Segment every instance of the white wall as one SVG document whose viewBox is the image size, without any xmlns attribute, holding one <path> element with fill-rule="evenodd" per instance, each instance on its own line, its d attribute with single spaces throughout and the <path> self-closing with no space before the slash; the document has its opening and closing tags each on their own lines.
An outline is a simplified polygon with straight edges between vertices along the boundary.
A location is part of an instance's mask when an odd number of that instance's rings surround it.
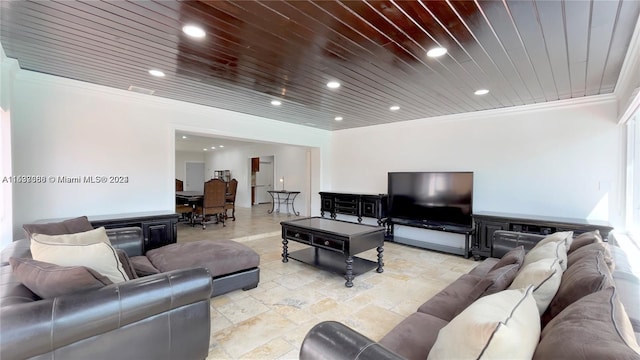
<svg viewBox="0 0 640 360">
<path fill-rule="evenodd" d="M 617 103 L 611 95 L 575 101 L 565 101 L 551 104 L 428 119 L 333 132 L 331 164 L 331 186 L 322 190 L 370 193 L 387 193 L 387 171 L 474 171 L 474 211 L 491 211 L 600 220 L 607 220 L 614 224 L 620 224 L 621 199 L 620 156 L 621 131 L 616 124 Z"/>
<path fill-rule="evenodd" d="M 218 168 L 230 169 L 233 177 L 238 180 L 238 190 L 236 196 L 236 202 L 238 207 L 251 207 L 251 168 L 250 159 L 254 157 L 274 156 L 274 173 L 276 178 L 285 177 L 286 190 L 301 191 L 295 200 L 295 210 L 300 212 L 302 217 L 319 213 L 319 197 L 316 205 L 310 202 L 310 198 L 315 198 L 320 189 L 312 186 L 310 176 L 307 170 L 307 152 L 312 150 L 306 147 L 276 144 L 257 143 L 229 151 L 215 152 L 207 156 L 206 169 L 214 164 Z M 279 189 L 280 184 L 276 183 L 274 188 Z"/>
<path fill-rule="evenodd" d="M 175 151 L 175 178 L 186 182 L 186 162 L 200 162 L 205 163 L 205 156 L 202 152 L 180 151 Z M 212 172 L 208 172 L 205 165 L 205 179 L 209 178 L 206 174 L 212 174 Z"/>
<path fill-rule="evenodd" d="M 58 183 L 15 185 L 13 195 L 13 234 L 16 239 L 22 235 L 21 225 L 36 219 L 174 209 L 175 143 L 174 134 L 176 129 L 251 140 L 314 146 L 320 148 L 321 158 L 329 143 L 330 132 L 243 114 L 88 84 L 66 79 L 20 70 L 16 74 L 11 85 L 12 97 L 11 101 L 13 174 L 55 176 L 123 175 L 129 178 L 128 184 L 62 184 Z M 330 172 L 319 168 L 322 164 L 318 161 L 316 173 L 324 175 Z"/>
</svg>

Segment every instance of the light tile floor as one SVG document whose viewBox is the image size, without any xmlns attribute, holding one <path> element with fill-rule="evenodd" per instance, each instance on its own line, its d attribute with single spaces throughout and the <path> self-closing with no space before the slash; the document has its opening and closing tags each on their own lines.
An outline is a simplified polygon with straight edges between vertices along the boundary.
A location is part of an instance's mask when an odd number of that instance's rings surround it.
<svg viewBox="0 0 640 360">
<path fill-rule="evenodd" d="M 249 208 L 236 208 L 236 222 L 228 221 L 226 226 L 210 224 L 205 230 L 180 223 L 178 227 L 178 241 L 233 239 L 241 242 L 257 251 L 261 257 L 261 278 L 258 288 L 247 291 L 239 290 L 211 299 L 211 334 L 209 359 L 298 359 L 300 346 L 307 332 L 317 323 L 327 320 L 339 321 L 377 341 L 425 301 L 461 275 L 478 264 L 471 259 L 386 242 L 384 254 L 385 272 L 380 274 L 373 270 L 355 278 L 353 288 L 346 288 L 342 277 L 293 260 L 282 264 L 281 255 L 280 221 L 296 218 L 285 214 L 266 214 L 270 206 L 260 205 Z M 376 250 L 370 250 L 358 256 L 376 261 Z M 289 242 L 290 249 L 294 251 L 306 245 Z"/>
</svg>

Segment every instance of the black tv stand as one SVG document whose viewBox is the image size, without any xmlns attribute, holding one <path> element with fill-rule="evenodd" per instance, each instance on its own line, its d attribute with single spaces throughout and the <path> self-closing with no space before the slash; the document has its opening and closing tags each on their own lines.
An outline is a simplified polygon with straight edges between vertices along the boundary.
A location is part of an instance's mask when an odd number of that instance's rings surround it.
<svg viewBox="0 0 640 360">
<path fill-rule="evenodd" d="M 466 258 L 469 258 L 470 252 L 470 238 L 473 234 L 473 227 L 466 227 L 422 221 L 393 218 L 389 218 L 387 221 L 388 229 L 388 235 L 387 240 L 399 243 L 437 251 L 460 255 L 462 255 Z M 394 236 L 394 226 L 395 224 L 424 229 L 438 231 L 461 234 L 465 235 L 465 244 L 463 249 L 451 246 L 444 245 L 425 242 L 417 240 Z"/>
</svg>

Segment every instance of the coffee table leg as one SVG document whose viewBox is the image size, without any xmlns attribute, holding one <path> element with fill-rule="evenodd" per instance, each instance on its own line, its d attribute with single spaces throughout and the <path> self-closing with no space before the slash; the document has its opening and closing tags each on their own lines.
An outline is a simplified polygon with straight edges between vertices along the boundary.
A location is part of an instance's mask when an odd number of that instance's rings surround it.
<svg viewBox="0 0 640 360">
<path fill-rule="evenodd" d="M 287 244 L 288 246 L 288 240 L 285 238 L 283 238 L 282 242 L 283 246 L 282 261 L 282 262 L 287 263 L 288 261 L 288 249 Z"/>
<path fill-rule="evenodd" d="M 378 256 L 377 254 L 378 262 L 378 267 L 376 271 L 379 273 L 381 273 L 384 271 L 383 266 L 384 266 L 383 259 L 383 252 L 384 250 L 382 246 L 378 247 L 377 248 Z"/>
<path fill-rule="evenodd" d="M 349 255 L 346 259 L 346 270 L 345 279 L 347 280 L 345 284 L 346 287 L 353 287 L 353 281 L 354 277 L 353 272 L 353 257 Z"/>
</svg>

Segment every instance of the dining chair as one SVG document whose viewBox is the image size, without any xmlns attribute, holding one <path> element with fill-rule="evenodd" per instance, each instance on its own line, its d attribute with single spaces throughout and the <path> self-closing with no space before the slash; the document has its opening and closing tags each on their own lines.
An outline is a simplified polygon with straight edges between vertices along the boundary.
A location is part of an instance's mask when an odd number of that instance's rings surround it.
<svg viewBox="0 0 640 360">
<path fill-rule="evenodd" d="M 217 222 L 222 222 L 223 226 L 226 226 L 224 220 L 226 197 L 226 186 L 225 182 L 219 179 L 212 179 L 204 183 L 204 191 L 202 203 L 196 208 L 196 212 L 202 219 L 201 223 L 204 231 L 206 228 L 206 224 L 210 216 L 215 216 Z"/>
<path fill-rule="evenodd" d="M 181 215 L 179 219 L 180 220 L 192 222 L 193 208 L 190 204 L 186 203 L 181 203 L 182 200 L 176 197 L 176 207 L 175 212 Z M 183 191 L 183 181 L 176 178 L 175 181 L 175 187 L 176 187 L 175 191 Z"/>
<path fill-rule="evenodd" d="M 228 191 L 226 195 L 225 208 L 225 217 L 227 217 L 227 210 L 232 210 L 232 214 L 231 218 L 235 221 L 235 202 L 238 183 L 238 182 L 235 178 L 231 180 L 230 180 L 228 184 Z"/>
</svg>

